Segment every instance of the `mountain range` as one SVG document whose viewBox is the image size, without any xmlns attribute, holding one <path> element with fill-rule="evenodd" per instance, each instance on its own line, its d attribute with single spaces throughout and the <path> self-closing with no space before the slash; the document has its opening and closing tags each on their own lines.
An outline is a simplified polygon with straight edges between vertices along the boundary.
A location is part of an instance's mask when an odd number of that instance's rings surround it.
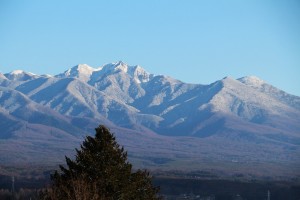
<svg viewBox="0 0 300 200">
<path fill-rule="evenodd" d="M 32 164 L 49 165 L 63 162 L 64 155 L 74 155 L 74 148 L 78 147 L 85 135 L 93 135 L 95 127 L 101 124 L 108 126 L 115 134 L 119 142 L 128 150 L 130 159 L 137 167 L 167 170 L 198 170 L 221 171 L 234 174 L 270 176 L 286 176 L 291 177 L 300 176 L 300 97 L 289 94 L 277 88 L 254 76 L 243 77 L 238 79 L 226 77 L 208 85 L 196 84 L 188 84 L 165 75 L 155 75 L 147 72 L 140 66 L 131 66 L 121 62 L 111 63 L 98 68 L 93 68 L 85 64 L 77 65 L 58 75 L 39 75 L 19 70 L 4 74 L 0 74 L 0 165 L 25 165 Z"/>
</svg>

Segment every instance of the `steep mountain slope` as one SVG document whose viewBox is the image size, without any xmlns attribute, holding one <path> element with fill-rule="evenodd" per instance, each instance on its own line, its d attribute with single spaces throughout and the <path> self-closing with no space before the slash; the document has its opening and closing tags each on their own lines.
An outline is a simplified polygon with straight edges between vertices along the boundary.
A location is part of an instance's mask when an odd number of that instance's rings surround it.
<svg viewBox="0 0 300 200">
<path fill-rule="evenodd" d="M 142 125 L 143 123 L 150 124 L 159 122 L 159 117 L 152 115 L 142 114 L 135 108 L 125 103 L 121 100 L 115 99 L 109 96 L 84 82 L 75 78 L 62 78 L 64 79 L 56 78 L 41 78 L 21 84 L 15 89 L 28 95 L 33 101 L 46 106 L 62 114 L 75 117 L 83 117 L 97 119 L 106 124 L 111 124 L 110 120 L 114 123 L 120 126 L 142 130 L 145 129 Z"/>
<path fill-rule="evenodd" d="M 48 126 L 50 130 L 52 126 L 54 128 L 60 129 L 65 132 L 69 132 L 75 135 L 80 135 L 85 133 L 80 130 L 74 127 L 71 123 L 72 119 L 62 115 L 48 108 L 38 104 L 34 102 L 27 97 L 23 94 L 15 90 L 10 89 L 6 88 L 0 87 L 0 108 L 2 116 L 5 120 L 16 121 L 16 124 L 22 123 L 22 127 L 26 124 L 40 124 L 46 126 Z M 20 131 L 16 129 L 10 132 L 11 133 Z"/>
<path fill-rule="evenodd" d="M 237 171 L 246 171 L 248 163 L 256 163 L 261 169 L 265 169 L 270 162 L 279 164 L 275 171 L 286 175 L 289 168 L 295 170 L 291 172 L 294 176 L 300 168 L 300 97 L 288 94 L 253 76 L 236 79 L 228 77 L 208 85 L 188 84 L 167 76 L 150 74 L 139 66 L 130 66 L 120 61 L 116 63 L 107 64 L 95 69 L 85 64 L 76 66 L 56 76 L 38 75 L 18 70 L 0 76 L 0 126 L 2 130 L 0 137 L 0 150 L 5 150 L 9 141 L 13 146 L 24 145 L 25 153 L 21 160 L 33 160 L 37 162 L 43 162 L 41 156 L 30 157 L 29 152 L 43 151 L 53 156 L 46 162 L 59 161 L 56 157 L 59 152 L 69 153 L 87 133 L 93 134 L 93 129 L 99 124 L 105 124 L 115 131 L 120 141 L 129 151 L 131 159 L 140 166 L 146 167 L 203 169 L 200 164 L 204 162 L 204 168 L 217 168 L 213 162 L 230 166 L 238 161 Z M 0 156 L 0 161 L 11 162 L 8 157 Z M 14 155 L 18 158 L 18 150 L 14 149 Z M 49 149 L 40 148 L 46 145 Z"/>
</svg>

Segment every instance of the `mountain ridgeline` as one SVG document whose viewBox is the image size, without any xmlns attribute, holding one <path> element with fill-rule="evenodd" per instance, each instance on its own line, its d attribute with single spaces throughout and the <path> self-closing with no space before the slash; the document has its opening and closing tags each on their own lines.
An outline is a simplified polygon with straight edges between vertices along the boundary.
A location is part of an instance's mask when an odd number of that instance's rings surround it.
<svg viewBox="0 0 300 200">
<path fill-rule="evenodd" d="M 122 62 L 118 62 L 105 65 L 96 69 L 84 64 L 76 66 L 56 76 L 44 75 L 38 75 L 18 70 L 5 74 L 0 74 L 0 148 L 1 152 L 0 163 L 12 164 L 21 163 L 36 163 L 51 164 L 60 163 L 63 159 L 65 154 L 70 154 L 86 134 L 93 133 L 93 129 L 100 124 L 104 124 L 112 129 L 120 143 L 128 149 L 130 159 L 140 167 L 166 169 L 205 170 L 209 169 L 230 171 L 235 174 L 241 174 L 268 176 L 300 176 L 300 97 L 295 96 L 278 89 L 254 76 L 244 77 L 236 80 L 228 77 L 207 85 L 185 83 L 167 76 L 150 74 L 139 66 L 129 66 Z"/>
</svg>

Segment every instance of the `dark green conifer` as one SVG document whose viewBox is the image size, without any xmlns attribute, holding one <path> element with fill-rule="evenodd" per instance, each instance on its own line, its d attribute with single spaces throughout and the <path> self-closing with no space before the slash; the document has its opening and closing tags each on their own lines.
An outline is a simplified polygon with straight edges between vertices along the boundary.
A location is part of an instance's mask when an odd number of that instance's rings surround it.
<svg viewBox="0 0 300 200">
<path fill-rule="evenodd" d="M 66 157 L 66 167 L 60 166 L 61 172 L 56 171 L 52 176 L 52 186 L 43 196 L 44 199 L 59 199 L 86 200 L 90 199 L 101 200 L 128 200 L 145 199 L 150 200 L 159 198 L 157 194 L 158 189 L 153 186 L 151 182 L 151 177 L 147 171 L 137 170 L 136 172 L 132 172 L 132 166 L 127 160 L 127 153 L 125 152 L 123 147 L 120 147 L 112 133 L 105 126 L 100 126 L 96 129 L 96 133 L 95 137 L 87 136 L 81 146 L 80 150 L 76 149 L 77 154 L 75 160 Z"/>
</svg>

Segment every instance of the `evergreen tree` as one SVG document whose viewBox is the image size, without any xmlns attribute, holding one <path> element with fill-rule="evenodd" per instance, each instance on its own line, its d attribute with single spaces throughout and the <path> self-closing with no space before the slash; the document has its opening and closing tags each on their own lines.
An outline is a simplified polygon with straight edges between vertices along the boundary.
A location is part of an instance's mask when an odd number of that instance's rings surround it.
<svg viewBox="0 0 300 200">
<path fill-rule="evenodd" d="M 96 133 L 95 137 L 87 136 L 81 146 L 80 150 L 76 149 L 77 154 L 75 160 L 66 157 L 66 167 L 60 166 L 61 172 L 56 171 L 51 177 L 53 183 L 50 189 L 42 195 L 44 199 L 59 199 L 86 200 L 90 199 L 99 200 L 105 199 L 106 200 L 128 200 L 145 199 L 149 200 L 156 199 L 161 199 L 157 196 L 158 188 L 152 187 L 151 178 L 148 171 L 137 170 L 136 172 L 132 172 L 132 166 L 127 160 L 127 153 L 125 152 L 123 147 L 120 147 L 112 133 L 105 126 L 100 126 L 96 129 Z"/>
</svg>

